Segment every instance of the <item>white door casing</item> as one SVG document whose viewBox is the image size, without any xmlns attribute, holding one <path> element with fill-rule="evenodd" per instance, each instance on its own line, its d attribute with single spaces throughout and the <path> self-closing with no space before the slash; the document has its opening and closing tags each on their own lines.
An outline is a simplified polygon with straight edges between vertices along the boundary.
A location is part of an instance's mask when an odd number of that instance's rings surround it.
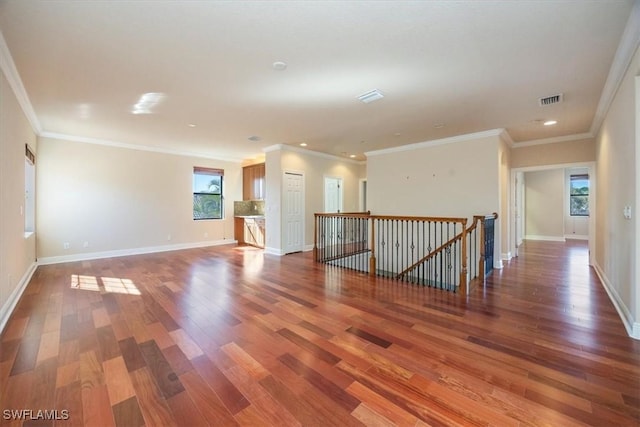
<svg viewBox="0 0 640 427">
<path fill-rule="evenodd" d="M 284 189 L 284 195 L 283 199 L 285 220 L 285 226 L 283 232 L 284 254 L 303 251 L 304 233 L 304 175 L 300 172 L 293 172 L 285 171 L 283 183 Z"/>
<path fill-rule="evenodd" d="M 342 178 L 338 177 L 324 177 L 324 213 L 338 213 L 343 211 L 343 185 Z"/>
</svg>

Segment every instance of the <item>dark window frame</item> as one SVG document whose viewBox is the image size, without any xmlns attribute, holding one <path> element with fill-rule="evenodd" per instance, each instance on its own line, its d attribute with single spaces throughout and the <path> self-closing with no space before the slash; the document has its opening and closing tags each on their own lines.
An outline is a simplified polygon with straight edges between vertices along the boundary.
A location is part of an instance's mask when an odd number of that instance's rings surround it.
<svg viewBox="0 0 640 427">
<path fill-rule="evenodd" d="M 224 170 L 211 168 L 199 167 L 194 167 L 192 178 L 193 208 L 192 212 L 194 221 L 207 220 L 220 220 L 224 219 Z M 202 176 L 202 175 L 215 177 L 219 177 L 220 184 L 218 190 L 210 191 L 195 191 L 195 184 L 196 176 Z M 218 206 L 213 208 L 206 206 L 207 198 L 215 204 L 216 198 Z"/>
<path fill-rule="evenodd" d="M 570 216 L 575 217 L 588 217 L 590 214 L 589 198 L 590 188 L 590 178 L 588 174 L 571 174 L 569 178 L 569 212 Z M 573 182 L 579 180 L 586 180 L 588 184 L 586 192 L 581 191 L 580 193 L 574 192 Z M 575 210 L 578 203 L 574 200 L 581 200 L 586 198 L 586 213 L 584 209 L 578 211 Z"/>
</svg>

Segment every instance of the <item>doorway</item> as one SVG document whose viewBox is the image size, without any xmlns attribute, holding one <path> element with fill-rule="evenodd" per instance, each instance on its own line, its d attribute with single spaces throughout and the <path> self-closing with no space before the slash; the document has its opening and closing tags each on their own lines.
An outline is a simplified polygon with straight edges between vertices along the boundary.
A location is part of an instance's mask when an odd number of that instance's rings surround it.
<svg viewBox="0 0 640 427">
<path fill-rule="evenodd" d="M 338 213 L 343 212 L 343 181 L 341 177 L 330 177 L 324 176 L 324 213 Z"/>
<path fill-rule="evenodd" d="M 304 174 L 300 172 L 292 172 L 284 171 L 284 195 L 283 200 L 285 220 L 285 224 L 283 236 L 284 246 L 283 250 L 284 254 L 299 252 L 303 251 L 304 233 L 304 205 L 305 201 L 304 186 Z"/>
<path fill-rule="evenodd" d="M 595 261 L 595 237 L 595 209 L 591 209 L 588 217 L 584 217 L 586 231 L 578 233 L 565 233 L 567 225 L 565 212 L 568 212 L 570 204 L 568 181 L 572 172 L 582 171 L 588 175 L 591 183 L 588 195 L 588 205 L 594 207 L 596 202 L 595 186 L 596 180 L 594 162 L 586 162 L 532 167 L 514 168 L 511 172 L 511 186 L 512 202 L 510 206 L 510 227 L 512 231 L 509 246 L 510 255 L 518 256 L 519 248 L 525 239 L 540 240 L 563 241 L 567 238 L 571 239 L 580 238 L 588 240 L 589 265 L 593 265 Z M 558 176 L 553 187 L 556 188 L 554 192 L 556 201 L 552 204 L 547 192 L 551 187 L 538 178 L 539 191 L 532 193 L 536 195 L 537 199 L 528 201 L 526 189 L 529 177 L 549 176 L 555 171 Z M 553 216 L 554 224 L 546 223 L 538 230 L 530 230 L 527 225 L 537 221 L 531 216 L 532 212 L 539 214 L 538 218 L 546 219 Z M 556 214 L 550 215 L 549 210 L 553 207 Z M 532 202 L 536 206 L 529 206 Z M 556 230 L 549 233 L 549 229 Z"/>
</svg>

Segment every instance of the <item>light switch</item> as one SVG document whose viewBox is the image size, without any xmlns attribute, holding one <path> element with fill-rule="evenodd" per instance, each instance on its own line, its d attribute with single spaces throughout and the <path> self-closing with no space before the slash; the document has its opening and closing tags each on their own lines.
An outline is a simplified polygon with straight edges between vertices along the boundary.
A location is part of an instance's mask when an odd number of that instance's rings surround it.
<svg viewBox="0 0 640 427">
<path fill-rule="evenodd" d="M 625 206 L 623 210 L 623 214 L 625 219 L 631 219 L 631 207 L 629 206 Z"/>
</svg>

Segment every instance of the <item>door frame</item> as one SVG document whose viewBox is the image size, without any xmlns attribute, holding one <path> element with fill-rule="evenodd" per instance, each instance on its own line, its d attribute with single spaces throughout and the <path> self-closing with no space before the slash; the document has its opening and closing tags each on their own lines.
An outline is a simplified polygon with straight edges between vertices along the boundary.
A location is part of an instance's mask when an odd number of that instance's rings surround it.
<svg viewBox="0 0 640 427">
<path fill-rule="evenodd" d="M 326 188 L 327 180 L 331 179 L 339 181 L 339 188 L 338 192 L 339 198 L 339 210 L 335 213 L 340 213 L 344 212 L 344 180 L 342 176 L 323 175 L 323 211 L 328 214 L 327 207 L 327 199 Z"/>
<path fill-rule="evenodd" d="M 367 178 L 360 178 L 359 181 L 359 212 L 365 212 L 367 208 L 366 203 L 367 205 L 367 187 L 368 185 Z"/>
<path fill-rule="evenodd" d="M 302 219 L 301 226 L 301 251 L 305 251 L 306 247 L 305 242 L 306 214 L 305 210 L 306 196 L 306 184 L 304 171 L 289 169 L 282 169 L 282 185 L 281 190 L 282 198 L 281 202 L 283 207 L 285 207 L 286 187 L 286 174 L 299 175 L 302 177 L 302 198 L 301 215 Z M 286 212 L 284 208 L 282 211 L 281 234 L 281 253 L 284 255 L 295 252 L 287 252 L 286 237 Z"/>
<path fill-rule="evenodd" d="M 596 185 L 597 181 L 596 170 L 596 161 L 586 162 L 566 163 L 560 164 L 513 168 L 511 170 L 510 184 L 511 200 L 509 204 L 509 222 L 511 230 L 516 230 L 517 222 L 515 215 L 515 207 L 512 202 L 515 200 L 516 182 L 516 172 L 531 172 L 558 169 L 563 169 L 581 167 L 586 167 L 589 171 L 590 186 L 589 195 L 589 202 L 590 212 L 588 229 L 589 265 L 593 266 L 596 262 L 595 255 L 596 194 Z M 517 233 L 514 232 L 509 239 L 509 247 L 508 249 L 511 254 L 516 254 L 516 239 Z M 526 203 L 524 208 L 526 211 Z"/>
</svg>

